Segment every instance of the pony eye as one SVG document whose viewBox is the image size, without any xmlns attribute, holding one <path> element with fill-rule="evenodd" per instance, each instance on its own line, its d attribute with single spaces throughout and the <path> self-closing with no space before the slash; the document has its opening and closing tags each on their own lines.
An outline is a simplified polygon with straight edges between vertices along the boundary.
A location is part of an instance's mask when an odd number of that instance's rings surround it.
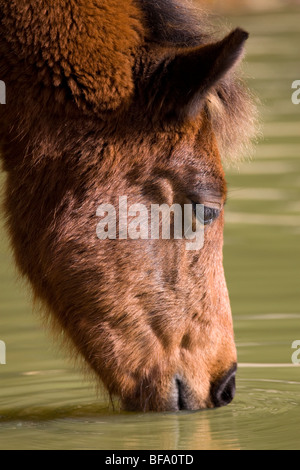
<svg viewBox="0 0 300 470">
<path fill-rule="evenodd" d="M 219 216 L 220 212 L 220 210 L 213 208 L 205 206 L 204 209 L 204 225 L 209 225 Z"/>
<path fill-rule="evenodd" d="M 218 209 L 206 206 L 204 206 L 204 222 L 202 219 L 201 221 L 203 224 L 207 226 L 212 224 L 215 219 L 217 219 L 220 214 L 220 210 Z M 193 209 L 196 216 L 196 213 L 197 203 L 193 202 Z"/>
</svg>

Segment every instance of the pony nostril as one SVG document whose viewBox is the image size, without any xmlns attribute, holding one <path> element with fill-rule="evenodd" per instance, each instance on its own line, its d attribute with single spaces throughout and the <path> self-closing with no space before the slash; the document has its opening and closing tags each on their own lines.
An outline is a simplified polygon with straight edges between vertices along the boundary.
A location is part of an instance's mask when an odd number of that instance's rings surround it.
<svg viewBox="0 0 300 470">
<path fill-rule="evenodd" d="M 172 408 L 177 411 L 186 410 L 193 410 L 197 409 L 192 393 L 188 385 L 184 379 L 180 376 L 176 375 L 174 378 L 174 384 L 175 386 L 173 390 L 172 404 Z"/>
<path fill-rule="evenodd" d="M 236 387 L 236 383 L 235 379 L 236 375 L 237 367 L 235 364 L 226 375 L 226 376 L 212 386 L 211 391 L 211 397 L 214 407 L 220 407 L 225 406 L 232 402 L 235 396 Z"/>
<path fill-rule="evenodd" d="M 185 401 L 184 396 L 184 387 L 182 382 L 179 378 L 175 378 L 175 383 L 177 391 L 177 404 L 178 410 L 182 410 L 186 409 Z"/>
</svg>

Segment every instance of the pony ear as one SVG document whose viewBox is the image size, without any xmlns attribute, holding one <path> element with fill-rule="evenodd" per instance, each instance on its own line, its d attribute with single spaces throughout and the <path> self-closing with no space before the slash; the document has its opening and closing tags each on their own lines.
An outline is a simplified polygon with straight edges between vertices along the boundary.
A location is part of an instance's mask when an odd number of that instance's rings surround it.
<svg viewBox="0 0 300 470">
<path fill-rule="evenodd" d="M 236 29 L 222 40 L 218 42 L 194 48 L 181 51 L 165 66 L 160 79 L 160 84 L 157 88 L 154 99 L 156 107 L 168 114 L 172 115 L 175 111 L 176 115 L 188 112 L 199 106 L 211 88 L 215 86 L 235 65 L 241 58 L 243 54 L 245 41 L 249 38 L 249 34 L 241 29 Z"/>
</svg>

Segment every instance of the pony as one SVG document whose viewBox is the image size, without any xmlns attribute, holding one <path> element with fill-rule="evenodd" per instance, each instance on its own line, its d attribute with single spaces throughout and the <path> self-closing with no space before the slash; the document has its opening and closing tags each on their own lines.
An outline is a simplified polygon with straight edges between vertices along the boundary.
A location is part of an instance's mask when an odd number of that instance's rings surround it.
<svg viewBox="0 0 300 470">
<path fill-rule="evenodd" d="M 36 298 L 42 301 L 47 317 L 64 339 L 105 387 L 111 397 L 118 397 L 122 408 L 131 411 L 164 411 L 197 410 L 228 405 L 234 399 L 237 358 L 230 304 L 223 268 L 223 241 L 224 211 L 227 189 L 222 160 L 242 155 L 252 138 L 255 107 L 238 71 L 248 33 L 238 28 L 219 38 L 209 25 L 208 17 L 196 6 L 180 0 L 0 0 L 0 78 L 6 85 L 6 104 L 0 106 L 0 135 L 2 167 L 6 175 L 4 206 L 8 230 L 17 266 L 29 283 Z M 117 207 L 120 196 L 126 196 L 130 204 L 202 205 L 204 209 L 205 242 L 202 250 L 186 251 L 186 239 L 125 240 L 98 239 L 96 209 L 102 203 Z"/>
</svg>

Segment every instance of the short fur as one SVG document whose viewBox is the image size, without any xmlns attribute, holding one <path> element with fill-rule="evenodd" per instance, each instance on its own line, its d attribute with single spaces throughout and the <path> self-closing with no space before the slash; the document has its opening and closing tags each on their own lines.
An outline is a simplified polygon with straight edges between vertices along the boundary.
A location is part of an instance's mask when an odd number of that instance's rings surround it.
<svg viewBox="0 0 300 470">
<path fill-rule="evenodd" d="M 164 0 L 0 0 L 0 78 L 7 83 L 7 105 L 0 107 L 0 137 L 3 166 L 7 173 L 5 207 L 9 232 L 17 263 L 23 275 L 28 278 L 37 297 L 43 300 L 58 325 L 111 393 L 120 396 L 126 409 L 160 410 L 195 409 L 215 406 L 210 393 L 214 383 L 219 383 L 236 362 L 231 315 L 222 262 L 223 213 L 207 230 L 205 247 L 198 253 L 187 253 L 184 241 L 99 241 L 96 236 L 96 208 L 102 202 L 118 205 L 118 196 L 128 195 L 129 203 L 186 203 L 192 200 L 206 204 L 217 202 L 222 210 L 226 195 L 226 185 L 220 154 L 230 153 L 249 143 L 253 120 L 253 106 L 233 70 L 240 58 L 247 35 L 239 29 L 217 42 L 205 26 L 207 18 L 184 2 Z"/>
</svg>

